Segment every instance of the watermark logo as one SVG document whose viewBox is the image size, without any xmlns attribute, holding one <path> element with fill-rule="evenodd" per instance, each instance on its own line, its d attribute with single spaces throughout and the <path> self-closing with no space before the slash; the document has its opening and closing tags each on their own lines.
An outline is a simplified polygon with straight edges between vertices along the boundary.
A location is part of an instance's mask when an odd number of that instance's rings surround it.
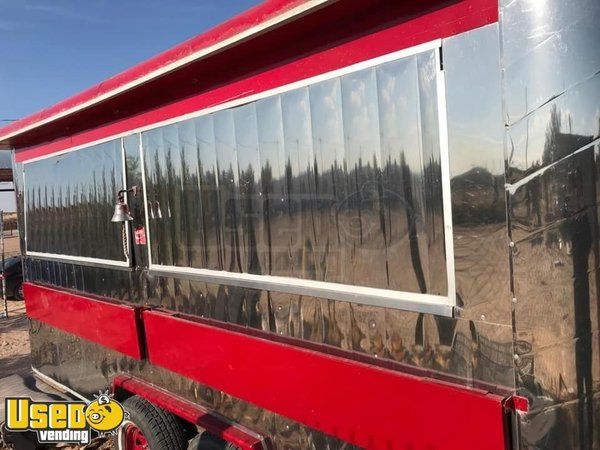
<svg viewBox="0 0 600 450">
<path fill-rule="evenodd" d="M 89 426 L 101 434 L 115 434 L 118 428 L 123 422 L 127 415 L 120 403 L 115 400 L 107 393 L 101 393 L 96 399 L 87 405 L 85 412 L 86 419 L 89 424 Z"/>
<path fill-rule="evenodd" d="M 100 392 L 94 401 L 88 403 L 77 401 L 38 402 L 26 397 L 13 397 L 5 399 L 6 423 L 6 429 L 14 432 L 35 431 L 40 444 L 53 443 L 69 443 L 88 444 L 91 439 L 91 429 L 102 435 L 116 434 L 118 429 L 128 415 L 124 410 L 121 404 L 112 398 L 108 392 Z"/>
</svg>

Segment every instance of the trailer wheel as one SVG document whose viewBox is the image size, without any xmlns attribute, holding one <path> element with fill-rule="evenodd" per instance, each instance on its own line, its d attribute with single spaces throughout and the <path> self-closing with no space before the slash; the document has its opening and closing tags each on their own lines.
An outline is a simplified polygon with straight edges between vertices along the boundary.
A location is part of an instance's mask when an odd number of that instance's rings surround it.
<svg viewBox="0 0 600 450">
<path fill-rule="evenodd" d="M 13 294 L 13 298 L 18 301 L 23 301 L 24 298 L 23 291 L 22 281 L 15 286 Z"/>
<path fill-rule="evenodd" d="M 117 440 L 118 450 L 184 450 L 188 447 L 183 428 L 177 417 L 154 405 L 142 397 L 136 395 L 127 399 L 123 403 L 123 407 L 129 414 L 129 419 L 124 421 L 118 432 Z"/>
</svg>

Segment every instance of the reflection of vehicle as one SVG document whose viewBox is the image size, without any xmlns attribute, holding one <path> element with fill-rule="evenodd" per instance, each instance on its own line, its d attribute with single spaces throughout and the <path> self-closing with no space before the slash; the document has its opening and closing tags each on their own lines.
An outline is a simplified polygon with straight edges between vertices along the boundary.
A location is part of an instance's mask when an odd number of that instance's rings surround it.
<svg viewBox="0 0 600 450">
<path fill-rule="evenodd" d="M 88 399 L 110 386 L 129 415 L 119 433 L 121 448 L 186 449 L 192 440 L 220 439 L 244 448 L 256 448 L 270 440 L 277 449 L 405 448 L 461 449 L 598 448 L 597 329 L 598 139 L 597 98 L 600 76 L 596 40 L 600 1 L 579 2 L 518 0 L 402 1 L 368 0 L 269 0 L 240 17 L 54 107 L 0 130 L 0 146 L 14 149 L 27 313 L 31 320 L 32 366 L 37 376 Z M 192 436 L 199 427 L 213 436 Z"/>
<path fill-rule="evenodd" d="M 14 256 L 4 259 L 4 274 L 6 278 L 6 294 L 8 298 L 19 300 L 23 300 L 22 284 L 23 280 L 22 261 L 21 256 Z"/>
</svg>

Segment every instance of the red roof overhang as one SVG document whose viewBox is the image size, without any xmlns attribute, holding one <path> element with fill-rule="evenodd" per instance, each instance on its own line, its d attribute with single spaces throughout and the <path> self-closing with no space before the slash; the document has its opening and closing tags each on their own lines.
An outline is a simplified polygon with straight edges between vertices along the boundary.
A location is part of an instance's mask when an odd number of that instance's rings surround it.
<svg viewBox="0 0 600 450">
<path fill-rule="evenodd" d="M 421 0 L 413 2 L 391 2 L 387 0 L 269 0 L 212 29 L 66 100 L 0 129 L 0 147 L 7 146 L 18 149 L 36 146 L 125 119 L 210 90 L 289 62 L 301 56 L 340 44 L 365 34 L 404 22 L 410 26 L 411 19 L 444 9 L 451 11 L 444 24 L 432 23 L 431 28 L 439 28 L 439 33 L 432 33 L 437 37 L 444 37 L 478 26 L 497 21 L 497 0 Z M 414 42 L 419 44 L 419 32 L 431 36 L 431 29 L 422 29 L 422 19 L 419 27 L 413 27 Z"/>
<path fill-rule="evenodd" d="M 116 96 L 141 84 L 171 72 L 190 62 L 220 51 L 230 46 L 238 44 L 249 37 L 268 30 L 322 5 L 336 0 L 267 0 L 255 7 L 225 22 L 206 32 L 180 44 L 63 101 L 17 121 L 0 129 L 0 144 L 10 144 L 10 139 L 79 111 Z"/>
</svg>

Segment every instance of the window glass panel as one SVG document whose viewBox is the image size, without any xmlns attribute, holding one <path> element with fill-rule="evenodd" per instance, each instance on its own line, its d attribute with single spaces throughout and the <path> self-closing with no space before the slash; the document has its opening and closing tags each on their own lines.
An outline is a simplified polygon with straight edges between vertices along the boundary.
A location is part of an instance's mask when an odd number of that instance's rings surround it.
<svg viewBox="0 0 600 450">
<path fill-rule="evenodd" d="M 222 223 L 223 219 L 219 205 L 218 178 L 218 171 L 213 120 L 212 116 L 205 116 L 194 120 L 195 125 L 197 146 L 200 201 L 202 227 L 205 245 L 202 251 L 202 265 L 196 266 L 214 270 L 224 270 Z"/>
<path fill-rule="evenodd" d="M 347 197 L 345 170 L 345 159 L 344 136 L 340 79 L 338 78 L 316 84 L 310 87 L 310 96 L 314 157 L 315 195 L 316 213 L 315 226 L 318 243 L 317 266 L 317 279 L 325 281 L 342 282 L 344 266 L 341 248 L 342 235 L 348 228 L 349 222 L 346 214 L 341 214 L 338 205 L 342 205 Z"/>
<path fill-rule="evenodd" d="M 309 103 L 308 88 L 302 88 L 282 95 L 281 100 L 284 140 L 285 170 L 285 202 L 287 209 L 287 222 L 284 226 L 285 238 L 288 243 L 287 254 L 289 259 L 286 276 L 315 279 L 315 231 L 312 225 L 311 193 L 310 189 L 312 174 L 312 136 Z"/>
<path fill-rule="evenodd" d="M 27 251 L 34 252 L 124 261 L 125 257 L 122 248 L 121 224 L 111 222 L 118 191 L 123 188 L 123 165 L 120 139 L 29 163 L 24 165 L 26 195 L 27 199 L 26 220 Z"/>
<path fill-rule="evenodd" d="M 223 239 L 222 252 L 222 257 L 224 264 L 224 270 L 232 272 L 242 272 L 241 262 L 243 257 L 240 239 L 241 230 L 239 200 L 239 181 L 233 111 L 225 110 L 215 114 L 213 120 L 218 173 L 219 197 L 219 206 L 222 216 L 221 226 Z"/>
<path fill-rule="evenodd" d="M 164 171 L 167 195 L 167 215 L 163 216 L 163 220 L 171 239 L 171 251 L 174 265 L 187 265 L 187 244 L 183 230 L 183 221 L 185 217 L 185 212 L 182 206 L 182 163 L 181 150 L 179 142 L 178 124 L 163 127 L 163 150 L 165 159 Z"/>
<path fill-rule="evenodd" d="M 181 208 L 182 212 L 181 219 L 182 248 L 183 252 L 181 265 L 198 266 L 202 264 L 201 254 L 204 243 L 203 223 L 201 219 L 202 209 L 200 198 L 198 167 L 198 156 L 195 124 L 192 120 L 182 122 L 177 125 L 179 144 L 179 159 L 181 167 Z"/>
<path fill-rule="evenodd" d="M 344 282 L 352 284 L 352 280 L 361 279 L 361 284 L 368 286 L 387 286 L 389 277 L 386 264 L 384 235 L 381 228 L 380 213 L 379 185 L 381 181 L 380 166 L 381 157 L 380 145 L 377 89 L 375 69 L 367 69 L 341 78 L 345 150 L 345 180 L 347 196 L 339 206 L 340 212 L 347 217 L 348 226 L 342 235 L 342 256 L 345 263 Z"/>
<path fill-rule="evenodd" d="M 262 236 L 262 211 L 260 172 L 260 166 L 256 109 L 256 104 L 252 103 L 235 109 L 234 114 L 239 186 L 239 200 L 241 232 L 241 244 L 243 257 L 242 264 L 242 271 L 247 273 L 262 274 L 265 263 L 263 246 L 259 244 L 259 236 Z"/>
<path fill-rule="evenodd" d="M 287 245 L 289 230 L 285 230 L 289 222 L 285 190 L 285 153 L 283 145 L 283 126 L 281 104 L 281 98 L 277 96 L 258 101 L 256 105 L 258 140 L 260 160 L 263 204 L 262 208 L 264 223 L 262 245 L 264 249 L 263 273 L 271 275 L 288 275 L 289 257 Z"/>
<path fill-rule="evenodd" d="M 166 153 L 164 149 L 163 134 L 163 128 L 158 128 L 142 134 L 142 142 L 145 153 L 146 175 L 146 184 L 148 204 L 147 206 L 150 224 L 149 228 L 152 256 L 152 262 L 157 264 L 174 265 L 172 246 L 172 238 L 168 220 L 170 216 L 168 180 L 167 174 Z"/>
<path fill-rule="evenodd" d="M 390 274 L 389 287 L 395 289 L 405 289 L 415 292 L 427 292 L 427 277 L 426 255 L 422 256 L 420 242 L 423 238 L 423 199 L 421 194 L 424 188 L 421 175 L 423 166 L 419 122 L 419 99 L 416 61 L 414 57 L 383 65 L 377 69 L 379 108 L 381 135 L 382 163 L 383 168 L 382 177 L 382 220 L 387 250 L 386 256 Z"/>
</svg>

